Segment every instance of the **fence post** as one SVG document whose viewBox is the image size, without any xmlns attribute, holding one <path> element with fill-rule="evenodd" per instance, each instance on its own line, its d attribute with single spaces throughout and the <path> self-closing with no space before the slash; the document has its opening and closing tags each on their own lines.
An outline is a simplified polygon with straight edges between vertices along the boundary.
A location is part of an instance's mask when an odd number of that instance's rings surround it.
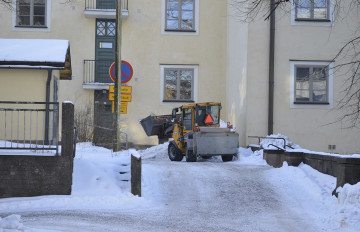
<svg viewBox="0 0 360 232">
<path fill-rule="evenodd" d="M 134 195 L 138 195 L 140 198 L 141 196 L 141 174 L 142 164 L 141 157 L 136 151 L 132 151 L 131 154 L 131 193 Z"/>
<path fill-rule="evenodd" d="M 74 146 L 73 142 L 74 140 L 74 105 L 70 102 L 63 102 L 62 105 L 62 129 L 61 150 L 61 156 L 65 157 L 69 157 L 73 158 L 73 154 Z"/>
</svg>

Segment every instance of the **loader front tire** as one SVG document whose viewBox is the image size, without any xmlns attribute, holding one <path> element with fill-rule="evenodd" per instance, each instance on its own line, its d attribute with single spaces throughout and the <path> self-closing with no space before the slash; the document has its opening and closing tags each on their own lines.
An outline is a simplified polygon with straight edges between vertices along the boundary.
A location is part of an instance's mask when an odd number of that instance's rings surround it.
<svg viewBox="0 0 360 232">
<path fill-rule="evenodd" d="M 221 158 L 222 156 L 222 161 L 225 162 L 229 162 L 233 160 L 233 155 L 222 155 Z"/>
<path fill-rule="evenodd" d="M 168 150 L 168 155 L 170 160 L 173 161 L 181 161 L 183 158 L 183 156 L 180 150 L 177 148 L 175 144 L 171 143 L 169 143 Z"/>
</svg>

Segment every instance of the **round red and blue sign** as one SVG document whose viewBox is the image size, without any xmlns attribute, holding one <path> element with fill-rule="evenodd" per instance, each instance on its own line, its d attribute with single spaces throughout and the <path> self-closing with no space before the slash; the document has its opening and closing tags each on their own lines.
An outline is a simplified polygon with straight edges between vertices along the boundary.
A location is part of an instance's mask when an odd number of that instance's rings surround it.
<svg viewBox="0 0 360 232">
<path fill-rule="evenodd" d="M 132 79 L 133 75 L 133 69 L 131 65 L 126 61 L 122 60 L 121 63 L 121 84 L 124 84 L 128 82 Z M 115 81 L 116 72 L 115 71 L 115 62 L 113 62 L 110 67 L 109 72 L 110 76 L 113 81 Z"/>
</svg>

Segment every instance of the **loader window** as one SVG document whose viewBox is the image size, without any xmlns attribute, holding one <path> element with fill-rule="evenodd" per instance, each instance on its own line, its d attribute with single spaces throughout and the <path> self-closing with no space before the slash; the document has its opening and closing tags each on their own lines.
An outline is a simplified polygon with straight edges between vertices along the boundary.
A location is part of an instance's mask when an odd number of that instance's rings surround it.
<svg viewBox="0 0 360 232">
<path fill-rule="evenodd" d="M 205 120 L 207 115 L 210 114 L 212 118 L 215 121 L 211 124 L 217 124 L 219 123 L 220 107 L 219 105 L 214 105 L 212 106 L 202 106 L 198 107 L 197 113 L 196 122 L 199 126 L 205 126 Z"/>
<path fill-rule="evenodd" d="M 190 108 L 185 108 L 183 111 L 184 130 L 192 130 L 192 113 Z"/>
</svg>

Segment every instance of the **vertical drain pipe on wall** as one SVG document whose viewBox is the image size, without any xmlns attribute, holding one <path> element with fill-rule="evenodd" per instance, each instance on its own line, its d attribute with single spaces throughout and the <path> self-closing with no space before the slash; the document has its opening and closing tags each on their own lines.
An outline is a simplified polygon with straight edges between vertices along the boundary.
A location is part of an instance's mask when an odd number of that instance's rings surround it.
<svg viewBox="0 0 360 232">
<path fill-rule="evenodd" d="M 46 103 L 45 120 L 44 143 L 47 145 L 49 145 L 49 121 L 50 116 L 49 115 L 50 105 L 48 104 L 50 101 L 50 86 L 52 74 L 52 69 L 48 69 L 48 75 L 46 85 Z"/>
<path fill-rule="evenodd" d="M 268 135 L 274 134 L 273 133 L 273 126 L 274 106 L 274 70 L 275 50 L 275 8 L 276 10 L 275 4 L 275 0 L 270 0 L 270 40 L 269 61 L 269 89 L 268 110 Z"/>
</svg>

